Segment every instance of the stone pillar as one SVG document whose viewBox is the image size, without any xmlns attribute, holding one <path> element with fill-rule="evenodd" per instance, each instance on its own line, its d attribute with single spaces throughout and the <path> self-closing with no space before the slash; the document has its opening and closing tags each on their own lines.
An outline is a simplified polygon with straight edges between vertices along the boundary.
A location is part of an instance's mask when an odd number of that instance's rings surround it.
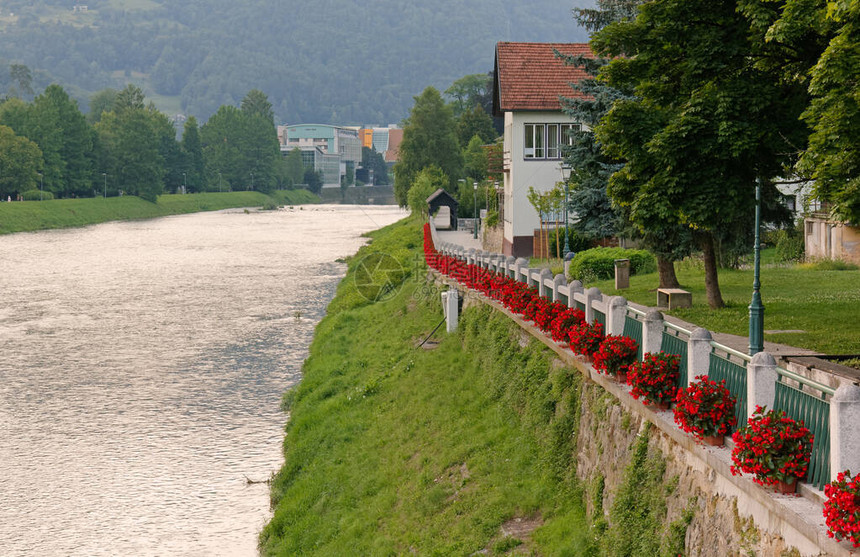
<svg viewBox="0 0 860 557">
<path fill-rule="evenodd" d="M 474 248 L 470 248 L 468 251 L 467 259 L 466 260 L 468 264 L 476 264 L 477 260 L 476 255 L 476 251 Z"/>
<path fill-rule="evenodd" d="M 849 469 L 856 475 L 860 470 L 860 415 L 860 386 L 856 383 L 840 386 L 830 401 L 830 432 L 831 442 L 830 465 L 831 480 L 835 480 L 838 473 Z"/>
<path fill-rule="evenodd" d="M 663 313 L 653 309 L 646 313 L 643 324 L 643 337 L 642 341 L 643 347 L 643 355 L 646 353 L 659 353 L 661 349 L 663 329 Z"/>
<path fill-rule="evenodd" d="M 516 273 L 515 269 L 516 269 L 515 265 L 517 260 L 512 256 L 508 256 L 505 261 L 507 263 L 505 264 L 506 276 L 509 278 L 517 279 Z"/>
<path fill-rule="evenodd" d="M 620 336 L 623 332 L 626 318 L 627 306 L 627 302 L 625 298 L 620 296 L 614 296 L 609 299 L 607 310 L 607 320 L 606 335 Z"/>
<path fill-rule="evenodd" d="M 599 289 L 595 287 L 591 287 L 585 291 L 585 313 L 586 321 L 590 324 L 594 324 L 594 315 L 593 302 L 602 298 L 602 295 Z"/>
<path fill-rule="evenodd" d="M 558 302 L 560 299 L 560 292 L 559 288 L 562 286 L 566 286 L 567 283 L 566 278 L 563 274 L 557 274 L 553 279 L 553 296 L 552 298 L 553 302 Z"/>
<path fill-rule="evenodd" d="M 747 418 L 751 417 L 757 406 L 765 406 L 769 409 L 773 409 L 776 391 L 776 384 L 778 380 L 777 364 L 773 356 L 765 351 L 755 354 L 747 365 Z"/>
<path fill-rule="evenodd" d="M 521 258 L 517 258 L 515 263 L 516 269 L 515 279 L 520 282 L 528 282 L 528 260 Z"/>
<path fill-rule="evenodd" d="M 548 291 L 548 287 L 546 285 L 546 280 L 552 278 L 552 274 L 551 269 L 545 268 L 540 271 L 539 283 L 538 287 L 539 295 L 552 299 L 553 295 L 552 293 Z"/>
<path fill-rule="evenodd" d="M 450 288 L 447 292 L 443 292 L 442 295 L 443 306 L 446 319 L 446 329 L 448 333 L 456 331 L 458 324 L 459 298 L 459 294 L 456 288 Z"/>
<path fill-rule="evenodd" d="M 580 293 L 584 293 L 583 284 L 578 280 L 574 280 L 569 283 L 569 290 L 568 307 L 575 308 L 576 306 L 575 294 Z"/>
<path fill-rule="evenodd" d="M 688 345 L 688 361 L 687 365 L 688 375 L 688 384 L 694 380 L 696 376 L 708 374 L 710 363 L 711 344 L 712 338 L 711 333 L 707 330 L 703 328 L 696 328 L 691 333 Z"/>
</svg>

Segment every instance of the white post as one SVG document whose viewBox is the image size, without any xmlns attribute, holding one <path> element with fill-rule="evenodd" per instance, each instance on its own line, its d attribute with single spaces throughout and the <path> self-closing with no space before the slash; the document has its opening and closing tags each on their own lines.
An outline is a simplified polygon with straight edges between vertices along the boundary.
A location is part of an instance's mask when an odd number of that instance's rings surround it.
<svg viewBox="0 0 860 557">
<path fill-rule="evenodd" d="M 539 283 L 538 288 L 540 296 L 551 298 L 551 296 L 548 296 L 548 289 L 546 285 L 546 280 L 552 278 L 552 274 L 551 269 L 545 268 L 540 271 Z"/>
<path fill-rule="evenodd" d="M 830 401 L 830 427 L 831 445 L 830 464 L 831 480 L 835 480 L 838 473 L 849 470 L 854 474 L 860 473 L 860 418 L 860 386 L 855 383 L 840 386 Z"/>
<path fill-rule="evenodd" d="M 575 295 L 578 293 L 583 293 L 584 291 L 581 281 L 577 280 L 574 280 L 569 283 L 569 287 L 568 308 L 575 308 L 576 304 Z"/>
<path fill-rule="evenodd" d="M 710 359 L 712 335 L 707 329 L 701 328 L 696 328 L 691 333 L 688 345 L 688 362 L 687 366 L 688 374 L 688 384 L 692 382 L 696 376 L 703 375 L 707 375 L 710 367 Z"/>
<path fill-rule="evenodd" d="M 456 331 L 458 324 L 458 312 L 459 308 L 458 304 L 459 300 L 459 291 L 455 288 L 450 288 L 447 293 L 442 293 L 447 295 L 444 299 L 446 306 L 445 317 L 446 315 L 446 329 L 448 333 Z"/>
<path fill-rule="evenodd" d="M 769 409 L 773 409 L 776 391 L 776 386 L 778 379 L 777 364 L 773 356 L 766 352 L 757 352 L 747 365 L 747 418 L 751 417 L 757 406 L 765 406 Z"/>
<path fill-rule="evenodd" d="M 607 320 L 606 334 L 609 335 L 619 336 L 623 334 L 626 317 L 627 306 L 627 302 L 625 298 L 620 296 L 614 296 L 609 299 L 606 318 Z"/>
<path fill-rule="evenodd" d="M 599 289 L 595 287 L 591 287 L 585 291 L 585 315 L 586 321 L 590 324 L 594 324 L 594 311 L 593 304 L 594 300 L 601 299 L 602 295 Z"/>
<path fill-rule="evenodd" d="M 643 324 L 643 355 L 646 353 L 659 353 L 661 349 L 663 329 L 663 313 L 653 309 L 646 313 Z"/>
</svg>

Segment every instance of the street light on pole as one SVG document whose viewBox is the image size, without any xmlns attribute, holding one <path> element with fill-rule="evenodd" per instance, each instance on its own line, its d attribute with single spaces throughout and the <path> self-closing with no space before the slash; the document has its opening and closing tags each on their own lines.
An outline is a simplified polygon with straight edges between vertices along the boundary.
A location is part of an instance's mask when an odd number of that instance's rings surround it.
<svg viewBox="0 0 860 557">
<path fill-rule="evenodd" d="M 561 170 L 564 183 L 564 188 L 565 198 L 563 215 L 564 223 L 564 235 L 565 241 L 563 251 L 564 260 L 567 260 L 571 250 L 569 244 L 568 224 L 569 216 L 568 212 L 569 202 L 569 180 L 571 169 L 570 165 L 562 163 Z"/>
<path fill-rule="evenodd" d="M 763 331 L 764 307 L 762 303 L 760 292 L 760 239 L 761 217 L 761 181 L 757 178 L 756 187 L 755 230 L 754 259 L 754 274 L 753 291 L 751 303 L 749 307 L 749 354 L 754 355 L 759 352 L 763 351 Z"/>
<path fill-rule="evenodd" d="M 187 176 L 186 172 L 183 172 L 184 181 L 183 188 L 183 194 L 187 194 Z"/>
</svg>

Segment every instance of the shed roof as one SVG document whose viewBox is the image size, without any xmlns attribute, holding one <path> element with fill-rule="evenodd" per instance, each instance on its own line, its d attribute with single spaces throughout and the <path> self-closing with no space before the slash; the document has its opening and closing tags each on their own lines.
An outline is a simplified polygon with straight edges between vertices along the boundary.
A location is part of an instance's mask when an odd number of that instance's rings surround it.
<svg viewBox="0 0 860 557">
<path fill-rule="evenodd" d="M 587 43 L 527 43 L 499 42 L 496 46 L 494 92 L 494 115 L 499 116 L 508 111 L 561 111 L 560 97 L 581 98 L 585 96 L 571 88 L 571 84 L 591 77 L 581 68 L 565 65 L 563 61 L 554 54 L 556 50 L 564 54 L 594 56 Z"/>
<path fill-rule="evenodd" d="M 453 205 L 458 205 L 458 203 L 454 197 L 450 195 L 447 191 L 442 188 L 439 188 L 425 200 L 429 203 L 431 203 L 436 199 L 441 197 L 440 202 L 444 202 L 453 203 Z"/>
</svg>

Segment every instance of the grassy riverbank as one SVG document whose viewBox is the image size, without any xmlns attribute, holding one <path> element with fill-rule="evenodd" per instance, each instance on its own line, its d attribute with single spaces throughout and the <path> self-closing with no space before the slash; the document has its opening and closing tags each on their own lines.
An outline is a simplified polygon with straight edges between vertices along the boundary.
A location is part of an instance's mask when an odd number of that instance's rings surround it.
<svg viewBox="0 0 860 557">
<path fill-rule="evenodd" d="M 184 195 L 159 195 L 157 203 L 151 203 L 133 196 L 102 198 L 87 198 L 4 203 L 0 203 L 0 234 L 48 229 L 77 227 L 117 220 L 133 220 L 231 208 L 305 204 L 319 202 L 318 197 L 305 190 L 276 191 L 268 195 L 257 192 L 204 193 Z"/>
<path fill-rule="evenodd" d="M 638 544 L 648 556 L 663 547 L 672 555 L 683 552 L 683 533 L 664 536 L 650 514 L 666 507 L 651 503 L 635 520 L 622 517 L 627 508 L 612 509 L 618 526 L 607 528 L 601 509 L 594 525 L 585 514 L 582 489 L 576 479 L 576 452 L 583 381 L 580 372 L 554 364 L 553 353 L 524 333 L 508 318 L 485 306 L 465 309 L 458 334 L 437 333 L 432 337 L 440 342 L 432 349 L 417 347 L 442 319 L 439 292 L 425 282 L 426 271 L 421 254 L 422 240 L 418 223 L 410 219 L 371 234 L 373 241 L 349 261 L 349 271 L 316 334 L 298 386 L 283 398 L 290 415 L 284 447 L 286 462 L 271 484 L 274 515 L 259 537 L 263 555 L 469 555 L 485 550 L 488 554 L 609 555 L 621 553 L 620 544 Z M 383 301 L 369 301 L 367 285 L 388 282 L 397 286 L 396 294 Z M 628 489 L 633 500 L 641 493 L 665 499 L 661 472 L 652 491 L 635 482 Z M 377 265 L 379 252 L 392 256 L 387 265 Z M 599 397 L 603 415 L 608 402 Z M 631 479 L 643 469 L 633 466 Z"/>
</svg>

